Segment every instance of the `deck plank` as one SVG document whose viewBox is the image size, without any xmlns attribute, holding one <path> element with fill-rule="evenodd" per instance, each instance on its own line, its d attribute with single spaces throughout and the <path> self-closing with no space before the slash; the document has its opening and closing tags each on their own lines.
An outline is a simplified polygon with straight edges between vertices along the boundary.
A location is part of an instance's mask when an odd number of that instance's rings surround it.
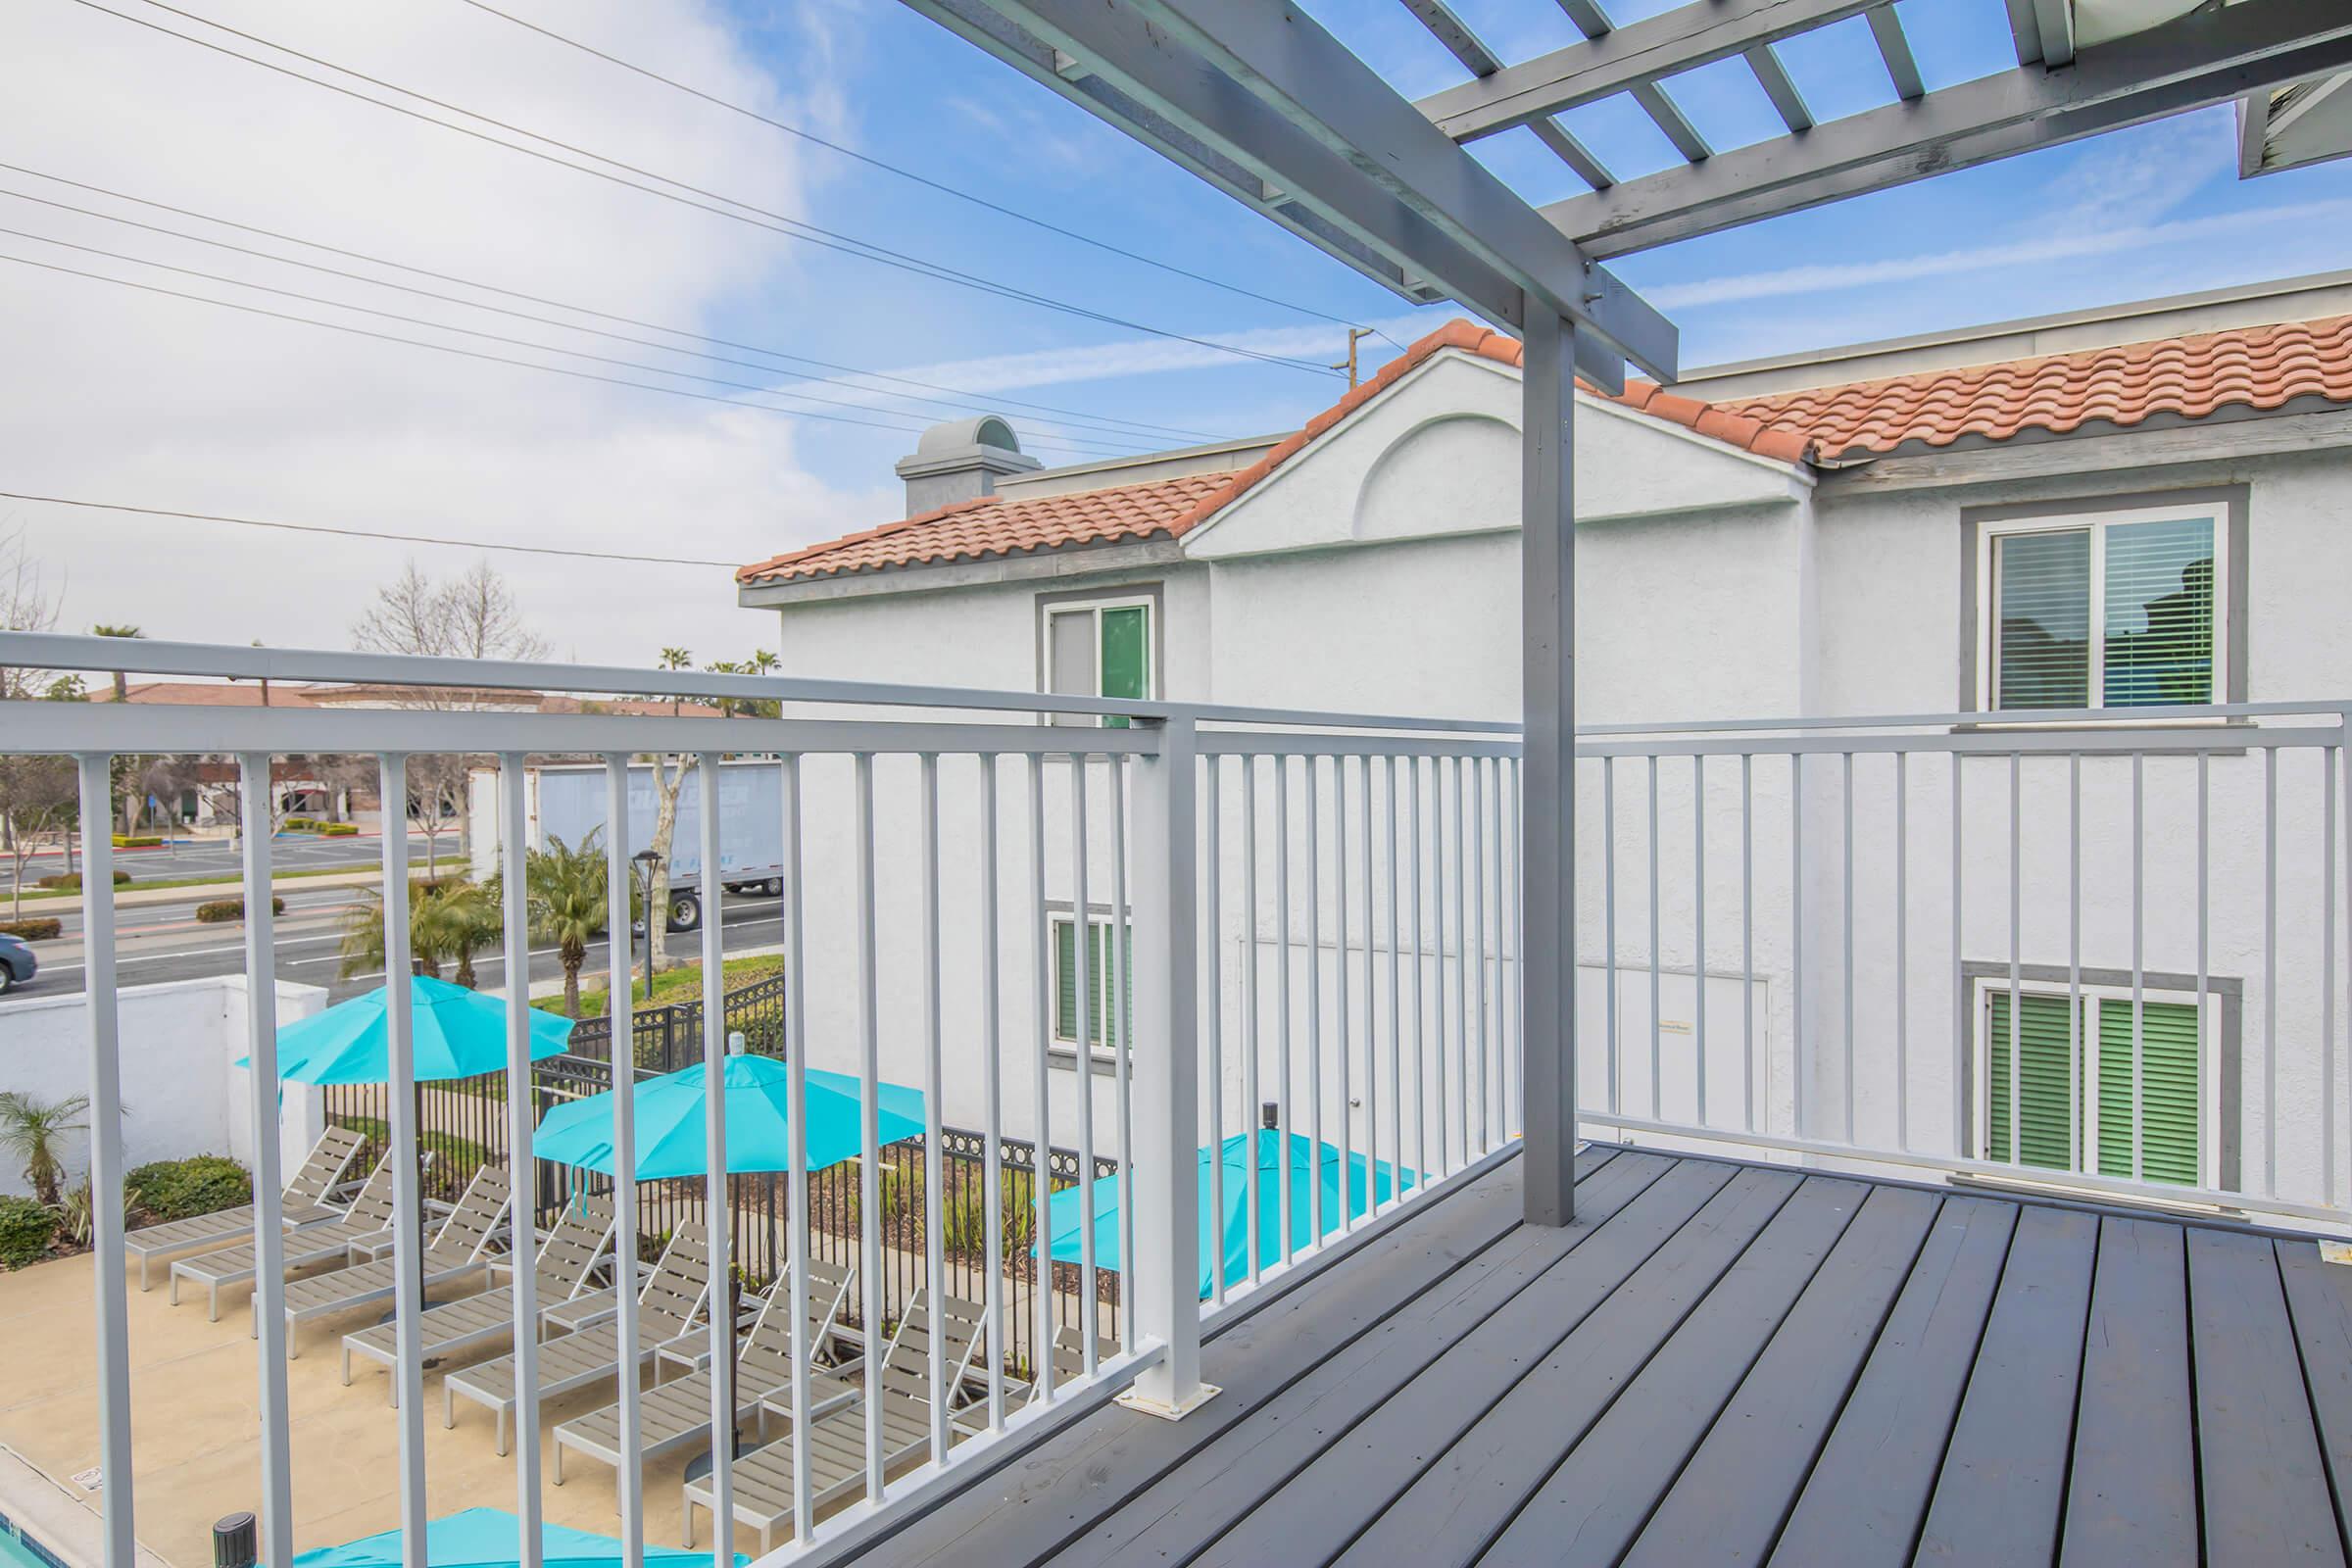
<svg viewBox="0 0 2352 1568">
<path fill-rule="evenodd" d="M 2199 1558 L 2184 1245 L 2180 1226 L 2160 1221 L 2108 1217 L 2101 1224 L 2061 1559 L 2067 1568 L 2192 1568 Z"/>
<path fill-rule="evenodd" d="M 1803 1178 L 1792 1172 L 1752 1167 L 1737 1172 L 1719 1194 L 1539 1365 L 1492 1405 L 1376 1518 L 1337 1560 L 1360 1568 L 1410 1563 L 1417 1568 L 1455 1568 L 1474 1560 L 1499 1527 L 1591 1426 L 1799 1190 Z M 1354 1498 L 1354 1517 L 1363 1518 L 1378 1497 Z"/>
<path fill-rule="evenodd" d="M 1482 1557 L 1481 1568 L 1613 1568 L 1799 1300 L 1835 1255 L 1841 1267 L 1834 1288 L 1842 1294 L 1873 1256 L 1897 1255 L 1905 1269 L 1937 1206 L 1929 1195 L 1815 1177 L 1798 1194 L 1543 1485 Z"/>
<path fill-rule="evenodd" d="M 1199 1560 L 1197 1568 L 1242 1568 L 1271 1560 L 1321 1561 L 1343 1548 L 1377 1507 L 1408 1487 L 1425 1465 L 1695 1218 L 1738 1172 L 1730 1165 L 1683 1160 L 1601 1227 L 1586 1245 L 1423 1368 L 1214 1543 Z"/>
<path fill-rule="evenodd" d="M 1522 1308 L 1515 1303 L 1581 1248 L 1608 1246 L 1618 1234 L 1605 1226 L 1679 1163 L 1670 1155 L 1627 1152 L 1578 1189 L 1575 1221 L 1563 1228 L 1522 1227 L 1255 1410 L 1250 1419 L 1216 1439 L 1051 1559 L 1054 1568 L 1090 1568 L 1111 1561 L 1181 1560 L 1283 1486 L 1396 1393 L 1467 1337 L 1511 1311 L 1539 1326 L 1558 1312 L 1547 1292 Z"/>
<path fill-rule="evenodd" d="M 2313 1242 L 2279 1240 L 2274 1244 L 2319 1432 L 2321 1447 L 2339 1521 L 2347 1518 L 2347 1489 L 2352 1487 L 2352 1267 L 2323 1261 Z"/>
<path fill-rule="evenodd" d="M 1814 1568 L 1829 1562 L 1858 1568 L 1898 1568 L 1908 1564 L 2010 1247 L 2019 1206 L 1987 1199 L 1949 1198 L 1849 1397 L 1839 1412 L 1769 1561 L 1777 1568 Z"/>
<path fill-rule="evenodd" d="M 2073 1445 L 2074 1421 L 2099 1231 L 2098 1217 L 2078 1210 L 2029 1206 L 2021 1214 L 2006 1270 L 1972 1371 L 1921 1538 L 1919 1560 L 1938 1564 L 1983 1564 L 1989 1568 L 2054 1560 Z"/>
<path fill-rule="evenodd" d="M 875 1543 L 810 1554 L 812 1568 L 853 1561 L 862 1568 L 984 1562 L 1008 1568 L 1044 1558 L 1221 1433 L 1241 1422 L 1261 1402 L 1519 1225 L 1523 1208 L 1521 1162 L 1514 1157 L 1461 1189 L 1430 1200 L 1426 1208 L 1214 1338 L 1204 1349 L 1204 1375 L 1225 1391 L 1182 1422 L 1168 1422 L 1114 1407 L 1100 1410 L 1009 1458 L 951 1499 Z M 1616 1151 L 1598 1148 L 1579 1154 L 1579 1180 L 1597 1174 Z"/>
<path fill-rule="evenodd" d="M 1747 1568 L 1764 1562 L 1840 1405 L 1854 1385 L 1912 1270 L 1943 1220 L 1944 1201 L 1932 1194 L 1881 1188 L 1810 1283 L 1634 1543 L 1626 1568 Z"/>
<path fill-rule="evenodd" d="M 2206 1553 L 2213 1563 L 2342 1563 L 2344 1556 L 2273 1243 L 2267 1238 L 2198 1227 L 2186 1235 Z"/>
</svg>

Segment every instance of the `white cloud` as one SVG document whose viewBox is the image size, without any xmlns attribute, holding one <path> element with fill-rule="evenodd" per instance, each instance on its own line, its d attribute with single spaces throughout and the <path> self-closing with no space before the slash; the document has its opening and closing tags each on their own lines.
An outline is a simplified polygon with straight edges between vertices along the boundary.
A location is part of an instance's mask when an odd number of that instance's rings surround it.
<svg viewBox="0 0 2352 1568">
<path fill-rule="evenodd" d="M 747 561 L 888 513 L 894 485 L 843 494 L 810 476 L 802 454 L 834 428 L 484 365 L 1 264 L 0 488 L 267 518 Z M 91 183 L 651 319 L 707 327 L 743 294 L 790 284 L 795 257 L 785 242 L 320 91 L 71 3 L 0 11 L 0 59 L 17 63 L 0 97 L 0 147 L 15 161 Z M 297 0 L 204 0 L 208 17 L 401 83 L 792 214 L 806 208 L 802 160 L 787 138 L 460 7 L 319 7 Z M 0 504 L 69 586 L 67 623 L 128 619 L 170 638 L 341 647 L 375 584 L 410 553 L 436 574 L 467 565 L 466 554 Z M 726 573 L 494 557 L 558 650 L 596 662 L 644 662 L 664 642 L 730 657 L 774 634 L 763 617 L 736 609 Z M 789 103 L 739 44 L 715 0 L 576 0 L 549 20 L 618 54 L 783 118 L 831 124 L 841 110 L 825 89 Z M 16 202 L 0 201 L 0 224 L 385 308 L 411 309 L 394 298 Z M 316 316 L 333 314 L 5 239 L 0 251 Z M 123 0 L 122 9 L 253 55 L 267 50 Z M 0 184 L 105 207 L 10 174 Z"/>
</svg>

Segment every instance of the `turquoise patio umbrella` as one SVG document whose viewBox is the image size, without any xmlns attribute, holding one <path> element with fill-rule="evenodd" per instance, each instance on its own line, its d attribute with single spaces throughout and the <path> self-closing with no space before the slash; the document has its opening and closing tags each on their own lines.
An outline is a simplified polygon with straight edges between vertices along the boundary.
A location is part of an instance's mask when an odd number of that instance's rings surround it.
<svg viewBox="0 0 2352 1568">
<path fill-rule="evenodd" d="M 508 1067 L 507 1001 L 429 977 L 416 976 L 410 979 L 415 1078 L 419 1082 L 468 1078 Z M 384 1084 L 390 1080 L 387 987 L 378 988 L 278 1028 L 276 1040 L 280 1079 L 318 1085 Z M 564 1054 L 574 1021 L 536 1009 L 528 1010 L 532 1060 Z"/>
<path fill-rule="evenodd" d="M 1228 1287 L 1246 1279 L 1250 1273 L 1249 1164 L 1254 1148 L 1261 1188 L 1256 1260 L 1261 1268 L 1282 1258 L 1283 1136 L 1278 1129 L 1262 1128 L 1226 1139 L 1221 1147 L 1223 1213 L 1212 1209 L 1211 1148 L 1202 1147 L 1199 1153 L 1200 1295 L 1207 1298 L 1212 1286 L 1208 1258 L 1219 1255 Z M 1415 1186 L 1415 1175 L 1352 1152 L 1347 1158 L 1347 1215 L 1341 1210 L 1341 1153 L 1328 1143 L 1318 1146 L 1302 1134 L 1288 1136 L 1296 1207 L 1291 1226 L 1293 1251 L 1313 1242 L 1313 1183 L 1321 1184 L 1325 1234 L 1339 1227 L 1344 1217 L 1363 1215 L 1370 1203 L 1386 1202 L 1396 1192 Z M 1083 1262 L 1083 1214 L 1092 1208 L 1097 1266 L 1119 1269 L 1119 1180 L 1113 1175 L 1053 1194 L 1049 1206 L 1051 1256 L 1060 1262 Z"/>
<path fill-rule="evenodd" d="M 518 1563 L 519 1520 L 508 1510 L 476 1506 L 430 1520 L 426 1526 L 426 1559 L 431 1568 L 514 1568 Z M 550 1523 L 543 1526 L 543 1559 L 549 1568 L 620 1568 L 624 1555 L 620 1541 Z M 402 1532 L 398 1528 L 337 1545 L 311 1549 L 292 1558 L 296 1568 L 402 1568 Z M 643 1552 L 647 1568 L 711 1568 L 713 1554 L 670 1548 L 647 1542 Z M 738 1552 L 732 1558 L 738 1566 L 748 1560 Z"/>
<path fill-rule="evenodd" d="M 639 1181 L 697 1177 L 708 1172 L 705 1066 L 697 1065 L 634 1085 L 634 1124 Z M 726 1165 L 732 1174 L 772 1172 L 790 1169 L 789 1068 L 782 1059 L 739 1053 L 727 1056 L 724 1067 Z M 859 1155 L 863 1149 L 861 1080 L 856 1076 L 810 1068 L 807 1070 L 808 1168 L 812 1172 Z M 613 1175 L 612 1093 L 609 1091 L 555 1107 L 542 1119 L 534 1138 L 534 1152 L 543 1159 Z M 925 1102 L 920 1091 L 886 1083 L 877 1086 L 878 1147 L 924 1132 Z"/>
</svg>

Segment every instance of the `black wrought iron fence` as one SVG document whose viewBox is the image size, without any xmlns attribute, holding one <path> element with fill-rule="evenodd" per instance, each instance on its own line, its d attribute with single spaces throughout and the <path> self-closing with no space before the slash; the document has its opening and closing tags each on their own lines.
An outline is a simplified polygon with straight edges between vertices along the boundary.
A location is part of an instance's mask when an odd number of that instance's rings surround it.
<svg viewBox="0 0 2352 1568">
<path fill-rule="evenodd" d="M 425 1196 L 452 1201 L 484 1162 L 506 1160 L 506 1080 L 495 1074 L 417 1086 L 419 1145 L 428 1157 Z M 1013 1374 L 1027 1375 L 1034 1346 L 1034 1293 L 1041 1287 L 1034 1248 L 1037 1149 L 1031 1141 L 1001 1139 L 1000 1215 L 1007 1295 L 1005 1357 Z M 941 1216 L 942 1290 L 975 1300 L 983 1298 L 987 1262 L 984 1134 L 943 1127 Z M 879 1230 L 884 1267 L 876 1284 L 884 1315 L 892 1317 L 921 1284 L 925 1261 L 922 1136 L 881 1150 Z M 761 1289 L 778 1277 L 788 1256 L 789 1179 L 780 1173 L 730 1177 L 731 1256 L 748 1289 Z M 807 1185 L 811 1257 L 846 1266 L 858 1264 L 861 1242 L 859 1160 L 853 1159 L 811 1174 Z M 576 1022 L 565 1054 L 537 1063 L 534 1076 L 535 1116 L 566 1100 L 607 1092 L 613 1084 L 610 1019 L 590 1018 Z M 703 1060 L 703 1005 L 696 1002 L 641 1008 L 633 1016 L 633 1065 L 639 1080 L 692 1067 Z M 778 973 L 727 993 L 723 1026 L 753 1054 L 782 1056 L 785 1046 L 785 977 Z M 680 1224 L 703 1220 L 707 1210 L 704 1179 L 645 1182 L 639 1190 L 639 1256 L 652 1260 Z M 383 1086 L 335 1086 L 325 1091 L 328 1119 L 368 1136 L 362 1159 L 372 1163 L 388 1135 Z M 534 1185 L 540 1225 L 551 1225 L 574 1192 L 609 1190 L 606 1176 L 541 1162 Z M 1075 1150 L 1050 1149 L 1043 1173 L 1050 1193 L 1074 1186 L 1083 1167 Z M 1076 1264 L 1054 1264 L 1050 1286 L 1060 1298 L 1055 1317 L 1068 1322 L 1082 1285 Z M 1115 1308 L 1120 1277 L 1106 1268 L 1098 1274 L 1099 1298 Z M 1117 1160 L 1098 1155 L 1097 1176 L 1115 1176 Z"/>
</svg>

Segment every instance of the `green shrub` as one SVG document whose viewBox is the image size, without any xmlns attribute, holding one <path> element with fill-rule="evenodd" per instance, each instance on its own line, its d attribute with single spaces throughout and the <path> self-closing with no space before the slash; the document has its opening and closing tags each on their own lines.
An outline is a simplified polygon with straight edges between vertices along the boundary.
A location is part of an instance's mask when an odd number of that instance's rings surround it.
<svg viewBox="0 0 2352 1568">
<path fill-rule="evenodd" d="M 55 873 L 35 879 L 37 887 L 62 891 L 77 891 L 83 886 L 81 873 Z M 113 882 L 118 887 L 129 884 L 133 879 L 129 873 L 119 869 L 113 872 Z"/>
<path fill-rule="evenodd" d="M 159 836 L 137 835 L 115 835 L 112 840 L 113 846 L 118 849 L 138 849 L 160 847 L 164 841 Z"/>
<path fill-rule="evenodd" d="M 322 823 L 318 830 L 321 836 L 334 837 L 358 836 L 359 829 L 355 824 L 341 822 Z"/>
<path fill-rule="evenodd" d="M 0 1195 L 0 1270 L 16 1270 L 39 1261 L 49 1252 L 61 1220 L 57 1213 L 28 1198 Z"/>
<path fill-rule="evenodd" d="M 10 921 L 0 920 L 0 934 L 12 936 L 27 941 L 55 940 L 62 932 L 62 922 L 53 916 Z"/>
<path fill-rule="evenodd" d="M 252 1185 L 248 1171 L 234 1159 L 211 1154 L 148 1163 L 130 1170 L 124 1181 L 131 1201 L 159 1222 L 190 1218 L 252 1202 Z"/>
<path fill-rule="evenodd" d="M 245 901 L 241 898 L 207 902 L 198 905 L 193 912 L 197 922 L 216 923 L 243 920 L 246 910 Z M 272 913 L 283 913 L 285 906 L 282 897 L 273 896 L 271 902 Z"/>
</svg>

